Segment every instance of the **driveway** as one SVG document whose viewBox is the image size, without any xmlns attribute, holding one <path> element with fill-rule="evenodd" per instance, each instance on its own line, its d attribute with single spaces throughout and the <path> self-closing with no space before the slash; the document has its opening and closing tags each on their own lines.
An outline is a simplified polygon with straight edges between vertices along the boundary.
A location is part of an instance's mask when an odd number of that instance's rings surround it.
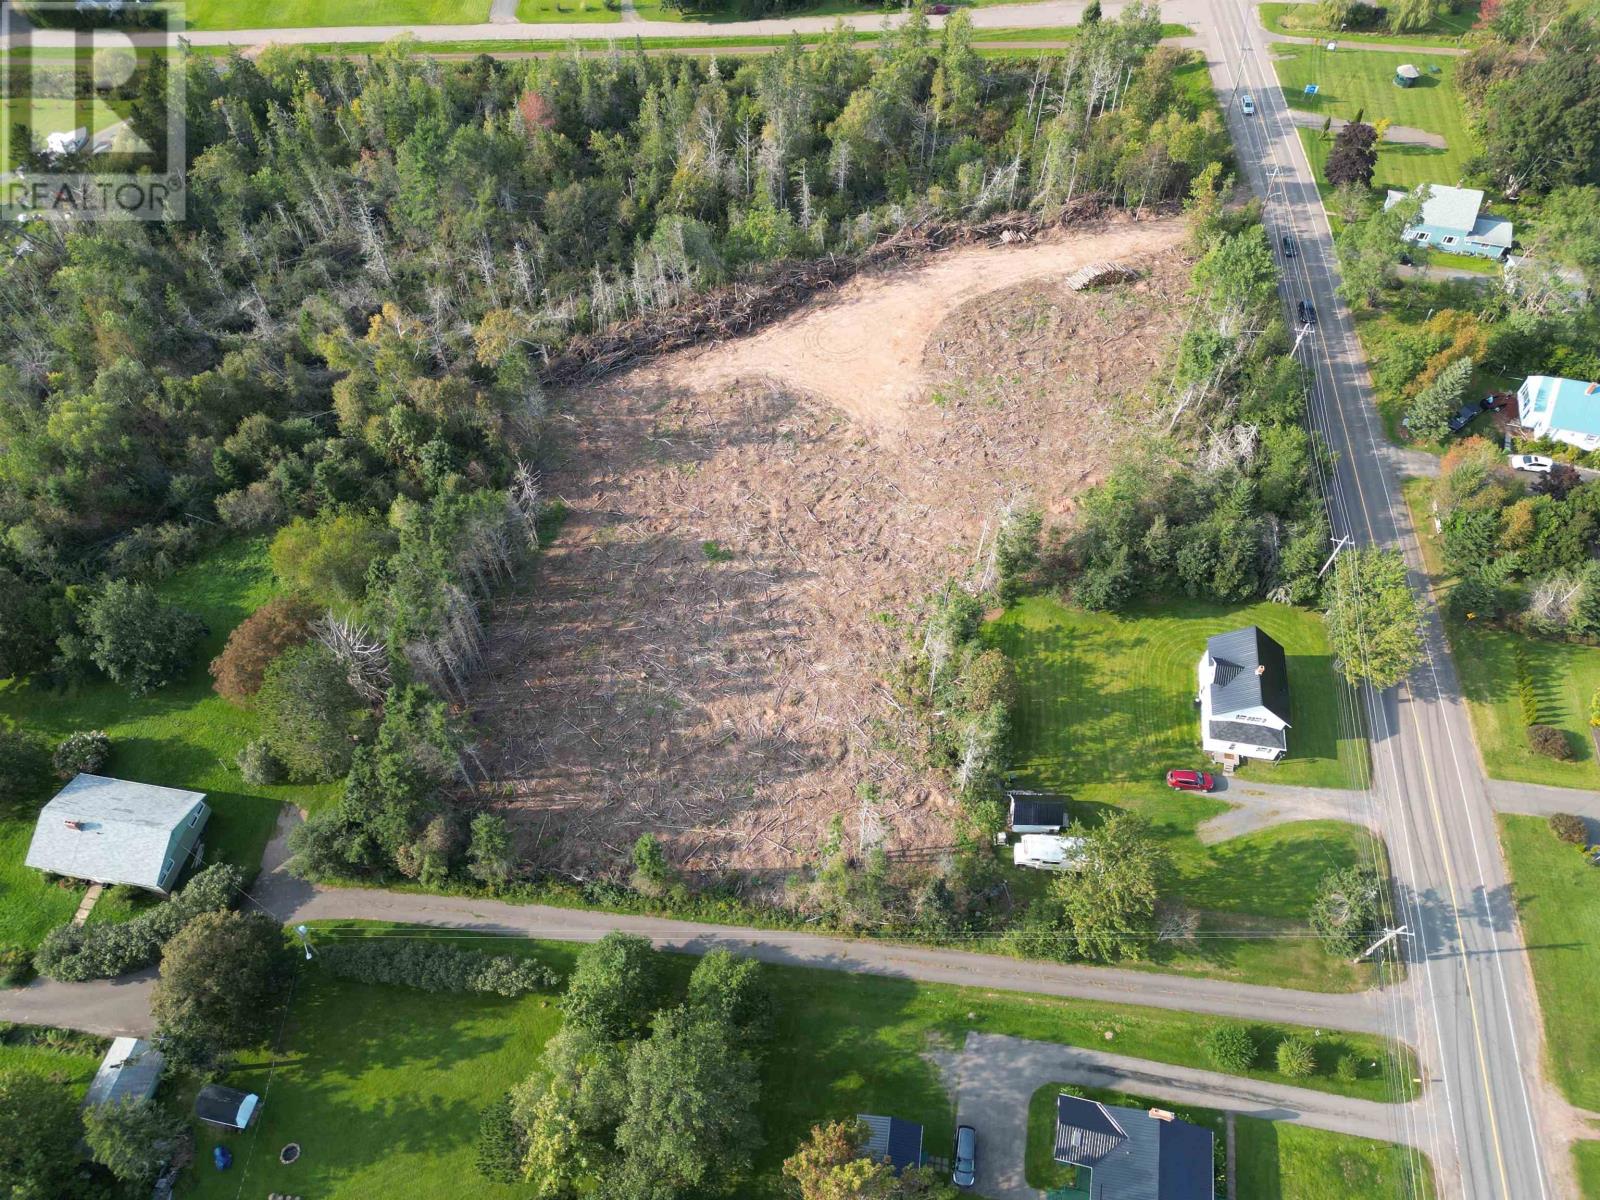
<svg viewBox="0 0 1600 1200">
<path fill-rule="evenodd" d="M 1212 844 L 1259 831 L 1277 825 L 1310 820 L 1337 820 L 1357 824 L 1377 831 L 1377 822 L 1369 792 L 1348 789 L 1324 789 L 1297 787 L 1239 779 L 1235 777 L 1218 777 L 1219 789 L 1211 794 L 1235 807 L 1198 825 L 1197 836 L 1202 843 Z"/>
<path fill-rule="evenodd" d="M 972 1033 L 954 1064 L 958 1120 L 978 1130 L 978 1192 L 995 1200 L 1037 1200 L 1041 1193 L 1025 1183 L 1024 1168 L 1029 1100 L 1038 1088 L 1053 1083 L 1116 1089 L 1182 1106 L 1205 1107 L 1268 1120 L 1289 1122 L 1366 1138 L 1417 1144 L 1422 1102 L 1394 1105 L 1338 1097 L 1281 1084 L 1244 1079 L 1210 1071 L 1157 1064 L 1120 1055 L 998 1035 Z"/>
</svg>

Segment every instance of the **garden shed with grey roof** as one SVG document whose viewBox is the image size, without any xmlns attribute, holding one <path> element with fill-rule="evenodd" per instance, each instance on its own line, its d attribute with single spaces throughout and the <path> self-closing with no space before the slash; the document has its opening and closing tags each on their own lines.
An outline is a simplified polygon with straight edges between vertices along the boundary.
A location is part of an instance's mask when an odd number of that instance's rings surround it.
<svg viewBox="0 0 1600 1200">
<path fill-rule="evenodd" d="M 167 894 L 196 850 L 210 813 L 203 793 L 80 773 L 42 808 L 25 861 L 27 866 L 58 875 L 105 884 L 124 884 Z"/>
</svg>

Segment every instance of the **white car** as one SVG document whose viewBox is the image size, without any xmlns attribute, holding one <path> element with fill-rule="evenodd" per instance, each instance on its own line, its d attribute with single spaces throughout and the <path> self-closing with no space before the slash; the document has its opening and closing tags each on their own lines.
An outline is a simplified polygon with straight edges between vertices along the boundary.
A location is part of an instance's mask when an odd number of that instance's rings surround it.
<svg viewBox="0 0 1600 1200">
<path fill-rule="evenodd" d="M 1254 115 L 1256 110 L 1253 98 L 1250 94 L 1245 94 L 1241 100 L 1241 110 L 1246 115 Z"/>
<path fill-rule="evenodd" d="M 1551 472 L 1555 464 L 1553 460 L 1544 456 L 1528 454 L 1509 455 L 1508 460 L 1511 467 L 1516 470 L 1542 474 Z"/>
</svg>

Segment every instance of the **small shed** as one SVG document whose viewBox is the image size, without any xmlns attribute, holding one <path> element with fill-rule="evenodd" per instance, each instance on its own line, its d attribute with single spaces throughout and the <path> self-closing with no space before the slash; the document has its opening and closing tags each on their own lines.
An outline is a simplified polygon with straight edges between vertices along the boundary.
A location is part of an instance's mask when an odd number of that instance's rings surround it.
<svg viewBox="0 0 1600 1200">
<path fill-rule="evenodd" d="M 29 867 L 59 875 L 108 885 L 127 884 L 162 894 L 169 892 L 197 847 L 210 813 L 203 793 L 80 773 L 41 809 L 25 861 Z"/>
<path fill-rule="evenodd" d="M 1032 791 L 1014 790 L 1007 792 L 1010 807 L 1008 824 L 1012 831 L 1019 834 L 1040 833 L 1056 833 L 1064 826 L 1066 818 L 1066 799 L 1056 794 Z"/>
<path fill-rule="evenodd" d="M 858 1120 L 868 1129 L 868 1139 L 863 1149 L 863 1156 L 875 1162 L 887 1161 L 897 1173 L 909 1168 L 924 1165 L 923 1151 L 924 1131 L 920 1124 L 894 1117 L 868 1114 L 858 1114 Z"/>
<path fill-rule="evenodd" d="M 152 1098 L 156 1090 L 164 1065 L 163 1055 L 145 1040 L 131 1037 L 117 1037 L 112 1042 L 87 1091 L 83 1107 L 93 1107 Z"/>
<path fill-rule="evenodd" d="M 1024 834 L 1013 847 L 1013 864 L 1018 867 L 1055 871 L 1079 870 L 1083 866 L 1085 838 L 1047 834 Z"/>
<path fill-rule="evenodd" d="M 1394 84 L 1399 87 L 1410 88 L 1420 77 L 1420 71 L 1413 64 L 1402 64 L 1396 69 Z"/>
<path fill-rule="evenodd" d="M 223 1128 L 241 1130 L 248 1128 L 255 1117 L 259 1107 L 260 1098 L 254 1094 L 216 1084 L 208 1084 L 200 1089 L 195 1102 L 195 1115 L 203 1122 Z"/>
</svg>

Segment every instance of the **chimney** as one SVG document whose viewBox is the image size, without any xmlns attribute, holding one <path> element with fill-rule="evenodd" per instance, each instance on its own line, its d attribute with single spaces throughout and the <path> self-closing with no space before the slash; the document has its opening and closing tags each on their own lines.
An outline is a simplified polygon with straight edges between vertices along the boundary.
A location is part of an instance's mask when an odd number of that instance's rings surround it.
<svg viewBox="0 0 1600 1200">
<path fill-rule="evenodd" d="M 1177 1119 L 1172 1111 L 1152 1107 L 1149 1111 L 1149 1115 L 1152 1119 L 1167 1122 L 1171 1122 Z"/>
<path fill-rule="evenodd" d="M 1259 664 L 1255 670 L 1255 674 L 1259 676 L 1263 676 L 1267 670 L 1265 664 Z"/>
<path fill-rule="evenodd" d="M 71 818 L 67 818 L 64 823 L 67 828 L 73 830 L 80 830 L 83 828 L 82 824 L 79 820 Z"/>
</svg>

